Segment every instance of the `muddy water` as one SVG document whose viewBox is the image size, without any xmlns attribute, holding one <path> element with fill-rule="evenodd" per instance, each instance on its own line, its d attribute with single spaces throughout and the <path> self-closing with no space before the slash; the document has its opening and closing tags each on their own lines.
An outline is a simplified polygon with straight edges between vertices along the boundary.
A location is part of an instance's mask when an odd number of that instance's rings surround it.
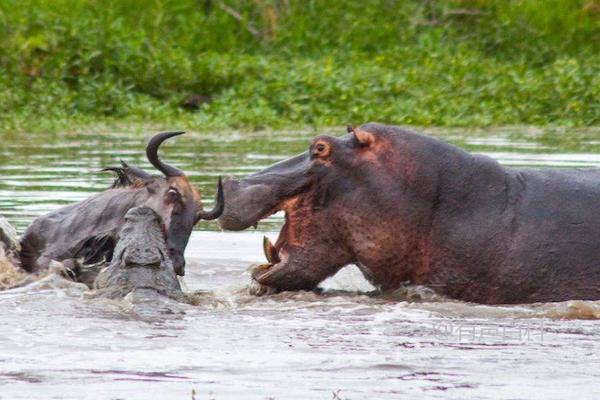
<svg viewBox="0 0 600 400">
<path fill-rule="evenodd" d="M 275 240 L 282 216 L 276 215 L 253 231 L 241 233 L 218 233 L 214 224 L 202 223 L 194 233 L 188 248 L 187 291 L 197 291 L 195 306 L 163 302 L 151 307 L 141 301 L 113 302 L 86 298 L 84 288 L 52 274 L 28 286 L 0 292 L 0 399 L 54 398 L 59 399 L 147 399 L 268 399 L 361 399 L 366 398 L 597 399 L 600 392 L 600 302 L 577 302 L 504 307 L 481 306 L 439 299 L 424 288 L 409 288 L 391 296 L 379 297 L 354 267 L 348 267 L 322 285 L 323 293 L 286 293 L 259 299 L 246 294 L 248 264 L 262 262 L 261 244 L 264 233 Z M 94 172 L 123 160 L 148 168 L 141 151 L 144 141 L 138 132 L 15 136 L 0 133 L 0 212 L 21 230 L 36 216 L 108 186 L 110 177 Z M 244 175 L 304 149 L 312 133 L 279 132 L 268 133 L 208 135 L 192 134 L 164 147 L 163 157 L 184 169 L 202 189 L 209 205 L 217 175 Z M 508 165 L 600 166 L 600 133 L 587 131 L 548 132 L 518 129 L 490 132 L 432 132 L 471 151 L 489 154 Z"/>
</svg>

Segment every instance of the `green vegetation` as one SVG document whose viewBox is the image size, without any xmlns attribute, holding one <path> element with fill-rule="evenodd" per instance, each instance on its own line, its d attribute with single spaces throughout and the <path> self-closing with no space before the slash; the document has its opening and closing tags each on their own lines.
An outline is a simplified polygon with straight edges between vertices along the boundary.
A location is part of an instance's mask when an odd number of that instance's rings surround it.
<svg viewBox="0 0 600 400">
<path fill-rule="evenodd" d="M 310 0 L 86 0 L 3 0 L 0 4 L 0 131 L 57 130 L 78 124 L 120 121 L 204 129 L 339 125 L 374 120 L 398 124 L 452 126 L 481 126 L 522 124 L 584 126 L 600 123 L 600 0 L 369 0 L 362 1 Z M 181 107 L 181 101 L 194 94 L 211 98 L 192 112 Z"/>
</svg>

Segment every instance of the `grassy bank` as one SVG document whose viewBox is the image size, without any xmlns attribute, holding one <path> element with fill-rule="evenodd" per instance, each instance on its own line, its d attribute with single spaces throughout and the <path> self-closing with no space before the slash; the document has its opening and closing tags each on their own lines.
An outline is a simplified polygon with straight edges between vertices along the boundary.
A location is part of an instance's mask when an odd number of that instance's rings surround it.
<svg viewBox="0 0 600 400">
<path fill-rule="evenodd" d="M 33 1 L 0 1 L 0 130 L 57 130 L 76 124 L 118 121 L 154 123 L 201 129 L 339 125 L 370 120 L 410 125 L 473 126 L 521 124 L 586 126 L 600 123 L 600 0 L 453 0 L 381 0 L 340 2 L 332 0 L 255 0 L 251 1 L 181 0 Z"/>
</svg>

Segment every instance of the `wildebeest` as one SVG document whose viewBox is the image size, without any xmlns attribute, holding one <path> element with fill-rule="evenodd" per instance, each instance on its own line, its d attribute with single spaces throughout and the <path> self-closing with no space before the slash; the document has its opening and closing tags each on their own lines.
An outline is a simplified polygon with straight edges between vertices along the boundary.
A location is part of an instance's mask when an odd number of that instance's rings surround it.
<svg viewBox="0 0 600 400">
<path fill-rule="evenodd" d="M 286 214 L 285 223 L 275 244 L 267 240 L 264 247 L 268 263 L 254 271 L 254 280 L 276 290 L 311 289 L 346 265 L 355 262 L 367 279 L 382 290 L 394 290 L 406 283 L 426 285 L 440 293 L 461 300 L 485 303 L 511 303 L 560 301 L 572 299 L 600 300 L 600 169 L 506 168 L 487 156 L 471 154 L 437 139 L 391 126 L 367 124 L 340 138 L 322 135 L 313 140 L 308 151 L 240 180 L 229 180 L 224 184 L 226 204 L 220 223 L 224 229 L 241 230 L 282 209 Z"/>
<path fill-rule="evenodd" d="M 110 188 L 83 201 L 60 208 L 33 221 L 21 238 L 21 264 L 26 271 L 33 272 L 47 268 L 51 260 L 59 261 L 70 268 L 77 269 L 77 265 L 96 263 L 104 259 L 110 261 L 126 212 L 135 206 L 148 206 L 162 218 L 166 235 L 168 253 L 178 275 L 185 275 L 184 251 L 193 227 L 200 219 L 211 220 L 219 217 L 223 210 L 224 204 L 223 192 L 220 177 L 214 209 L 210 211 L 203 210 L 199 193 L 182 171 L 161 161 L 156 153 L 162 141 L 185 132 L 163 132 L 155 135 L 147 144 L 146 153 L 149 162 L 165 176 L 150 175 L 139 168 L 123 163 L 122 167 L 108 169 L 117 173 L 117 178 Z"/>
</svg>

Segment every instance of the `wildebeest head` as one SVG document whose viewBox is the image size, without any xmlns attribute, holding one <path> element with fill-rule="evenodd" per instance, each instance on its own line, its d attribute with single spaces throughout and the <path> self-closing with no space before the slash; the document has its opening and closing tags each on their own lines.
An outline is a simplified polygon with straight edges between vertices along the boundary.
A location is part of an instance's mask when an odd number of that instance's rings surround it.
<svg viewBox="0 0 600 400">
<path fill-rule="evenodd" d="M 164 222 L 168 253 L 177 274 L 184 275 L 185 271 L 184 251 L 194 224 L 201 219 L 211 220 L 219 217 L 224 208 L 224 199 L 220 178 L 214 210 L 207 212 L 203 210 L 199 193 L 182 171 L 161 161 L 157 154 L 159 146 L 168 138 L 182 134 L 184 132 L 165 132 L 154 135 L 149 142 L 146 149 L 147 157 L 151 164 L 163 174 L 162 176 L 151 175 L 136 167 L 123 163 L 122 167 L 106 169 L 117 173 L 117 178 L 112 187 L 79 202 L 64 206 L 35 219 L 23 234 L 20 241 L 21 247 L 20 257 L 22 267 L 29 272 L 35 272 L 47 268 L 51 260 L 66 262 L 77 265 L 82 261 L 83 265 L 95 264 L 105 259 L 110 262 L 126 214 L 132 207 L 147 206 L 156 212 Z"/>
<path fill-rule="evenodd" d="M 130 188 L 142 192 L 138 194 L 140 201 L 135 205 L 150 207 L 160 216 L 165 226 L 168 252 L 175 269 L 178 275 L 185 275 L 185 260 L 183 255 L 194 225 L 201 219 L 211 220 L 219 217 L 223 211 L 224 201 L 221 182 L 219 178 L 215 207 L 210 211 L 204 211 L 202 207 L 200 193 L 189 181 L 185 174 L 180 170 L 160 160 L 157 153 L 159 146 L 167 139 L 185 132 L 166 132 L 158 134 L 151 138 L 146 148 L 147 159 L 160 172 L 165 176 L 155 176 L 147 173 L 139 168 L 125 164 L 120 168 L 107 168 L 118 175 L 112 188 Z"/>
</svg>

